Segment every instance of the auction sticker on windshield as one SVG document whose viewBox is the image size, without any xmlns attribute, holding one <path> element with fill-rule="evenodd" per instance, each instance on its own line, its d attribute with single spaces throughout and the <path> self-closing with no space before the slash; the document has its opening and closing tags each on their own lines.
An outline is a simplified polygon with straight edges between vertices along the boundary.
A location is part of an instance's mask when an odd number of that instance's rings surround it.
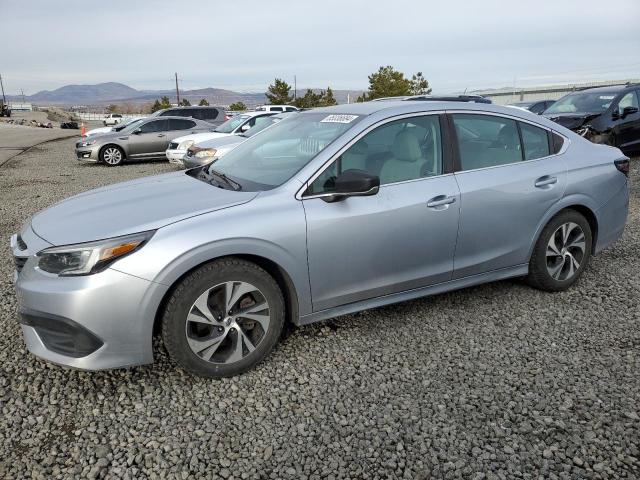
<svg viewBox="0 0 640 480">
<path fill-rule="evenodd" d="M 357 115 L 334 114 L 328 116 L 324 118 L 321 122 L 330 123 L 350 123 L 358 117 Z"/>
</svg>

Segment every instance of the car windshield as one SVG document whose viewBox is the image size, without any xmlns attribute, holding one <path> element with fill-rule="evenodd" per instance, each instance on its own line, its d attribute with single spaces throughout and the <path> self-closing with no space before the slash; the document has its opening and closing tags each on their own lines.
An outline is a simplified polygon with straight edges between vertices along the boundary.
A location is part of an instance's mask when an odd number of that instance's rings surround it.
<svg viewBox="0 0 640 480">
<path fill-rule="evenodd" d="M 245 132 L 241 133 L 240 136 L 245 137 L 250 137 L 258 133 L 271 125 L 281 120 L 270 116 L 265 116 L 263 117 L 258 117 L 255 122 L 254 126 Z"/>
<path fill-rule="evenodd" d="M 310 112 L 303 114 L 299 114 L 276 123 L 259 135 L 253 136 L 230 152 L 216 160 L 201 172 L 205 176 L 199 178 L 206 181 L 213 175 L 223 174 L 239 184 L 243 190 L 266 190 L 277 187 L 288 180 L 339 136 L 358 122 L 363 117 L 354 115 L 341 115 Z"/>
<path fill-rule="evenodd" d="M 239 115 L 233 117 L 220 125 L 213 131 L 220 133 L 231 133 L 250 118 L 252 118 L 248 115 Z"/>
<path fill-rule="evenodd" d="M 601 113 L 607 110 L 617 94 L 611 93 L 582 92 L 570 94 L 557 101 L 543 113 L 547 114 L 576 113 Z"/>
</svg>

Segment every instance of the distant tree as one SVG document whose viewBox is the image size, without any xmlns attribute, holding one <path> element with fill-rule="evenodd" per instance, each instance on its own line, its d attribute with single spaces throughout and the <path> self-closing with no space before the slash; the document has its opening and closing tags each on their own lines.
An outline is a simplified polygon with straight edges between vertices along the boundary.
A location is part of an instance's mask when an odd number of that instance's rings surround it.
<svg viewBox="0 0 640 480">
<path fill-rule="evenodd" d="M 243 111 L 247 110 L 247 106 L 242 102 L 237 102 L 230 105 L 229 104 L 229 109 L 232 111 Z"/>
<path fill-rule="evenodd" d="M 118 105 L 114 104 L 109 104 L 106 109 L 107 113 L 117 113 L 119 109 Z"/>
<path fill-rule="evenodd" d="M 321 94 L 317 94 L 308 88 L 304 95 L 305 96 L 297 97 L 293 103 L 299 108 L 312 108 L 316 107 L 320 105 L 321 98 Z"/>
<path fill-rule="evenodd" d="M 207 100 L 203 98 L 204 99 L 201 99 L 198 105 L 201 106 L 208 106 L 210 105 L 208 101 Z"/>
<path fill-rule="evenodd" d="M 413 75 L 410 81 L 410 89 L 412 95 L 426 95 L 431 93 L 432 91 L 427 80 L 423 76 L 422 72 L 418 72 Z"/>
<path fill-rule="evenodd" d="M 328 106 L 337 105 L 337 102 L 334 97 L 333 92 L 330 87 L 327 87 L 327 90 L 322 92 L 321 94 L 320 105 L 323 106 Z"/>
<path fill-rule="evenodd" d="M 189 99 L 183 98 L 180 103 L 179 105 L 182 106 L 191 106 L 191 103 L 187 100 Z"/>
<path fill-rule="evenodd" d="M 166 96 L 162 96 L 160 99 L 155 101 L 151 108 L 151 113 L 164 109 L 171 107 L 170 99 Z"/>
<path fill-rule="evenodd" d="M 164 109 L 163 108 L 160 102 L 156 99 L 150 109 L 150 112 L 153 113 L 162 109 Z"/>
<path fill-rule="evenodd" d="M 404 74 L 396 70 L 391 66 L 380 67 L 378 71 L 368 76 L 369 82 L 369 89 L 362 96 L 358 97 L 357 102 L 365 101 L 383 97 L 411 95 L 411 81 L 405 78 Z"/>
<path fill-rule="evenodd" d="M 265 94 L 270 104 L 288 104 L 292 101 L 292 97 L 290 94 L 291 86 L 289 85 L 283 80 L 276 78 L 273 84 L 269 85 L 268 90 Z"/>
</svg>

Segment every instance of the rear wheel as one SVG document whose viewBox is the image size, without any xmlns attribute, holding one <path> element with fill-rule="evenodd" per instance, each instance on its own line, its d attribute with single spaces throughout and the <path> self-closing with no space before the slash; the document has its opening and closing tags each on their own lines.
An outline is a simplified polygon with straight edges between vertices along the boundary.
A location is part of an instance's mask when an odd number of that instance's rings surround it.
<svg viewBox="0 0 640 480">
<path fill-rule="evenodd" d="M 536 244 L 529 266 L 528 282 L 533 286 L 540 289 L 550 291 L 564 291 L 576 282 L 588 264 L 591 255 L 592 235 L 590 225 L 583 215 L 573 210 L 565 210 L 554 217 L 543 230 Z"/>
<path fill-rule="evenodd" d="M 162 334 L 164 343 L 172 359 L 180 366 L 191 373 L 212 378 L 233 376 L 247 371 L 265 358 L 278 341 L 284 325 L 284 300 L 277 283 L 268 273 L 253 263 L 242 260 L 229 258 L 212 262 L 194 271 L 182 280 L 169 299 L 162 319 Z"/>
<path fill-rule="evenodd" d="M 124 154 L 123 150 L 119 147 L 115 145 L 108 145 L 102 149 L 100 153 L 100 160 L 108 166 L 116 166 L 121 164 L 124 159 Z"/>
</svg>

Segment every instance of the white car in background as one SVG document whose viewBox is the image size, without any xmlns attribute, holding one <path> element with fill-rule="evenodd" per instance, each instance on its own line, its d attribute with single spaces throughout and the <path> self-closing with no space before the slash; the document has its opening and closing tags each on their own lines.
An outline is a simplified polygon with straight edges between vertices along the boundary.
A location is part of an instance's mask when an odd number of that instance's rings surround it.
<svg viewBox="0 0 640 480">
<path fill-rule="evenodd" d="M 186 154 L 181 161 L 182 166 L 188 169 L 204 165 L 218 159 L 231 151 L 244 141 L 283 119 L 295 114 L 294 112 L 287 112 L 259 118 L 254 126 L 245 132 L 235 135 L 208 140 L 189 147 Z"/>
<path fill-rule="evenodd" d="M 212 132 L 206 132 L 195 134 L 186 135 L 173 140 L 166 151 L 166 156 L 170 163 L 182 165 L 182 159 L 186 154 L 189 147 L 197 143 L 218 138 L 221 138 L 246 132 L 260 122 L 260 119 L 274 115 L 277 112 L 264 112 L 249 112 L 234 116 L 214 129 Z"/>
<path fill-rule="evenodd" d="M 121 114 L 109 114 L 108 116 L 103 119 L 103 125 L 106 126 L 111 126 L 116 125 L 122 123 L 123 119 Z"/>
<path fill-rule="evenodd" d="M 299 108 L 289 105 L 264 105 L 255 108 L 255 111 L 266 112 L 292 112 L 299 111 Z"/>
<path fill-rule="evenodd" d="M 103 127 L 97 128 L 90 130 L 85 133 L 85 138 L 88 137 L 110 133 L 114 131 L 116 132 L 120 131 L 128 126 L 141 121 L 147 117 L 138 118 L 121 123 L 113 127 L 109 126 L 110 127 Z"/>
</svg>

